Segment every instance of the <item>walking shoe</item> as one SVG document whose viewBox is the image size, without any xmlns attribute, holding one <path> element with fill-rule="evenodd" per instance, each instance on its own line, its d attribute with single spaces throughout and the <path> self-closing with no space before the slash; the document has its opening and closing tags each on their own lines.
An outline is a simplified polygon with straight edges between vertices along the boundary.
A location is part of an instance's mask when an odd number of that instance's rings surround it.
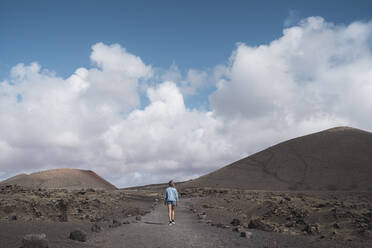
<svg viewBox="0 0 372 248">
<path fill-rule="evenodd" d="M 174 226 L 176 224 L 174 220 L 171 221 L 171 222 Z"/>
<path fill-rule="evenodd" d="M 167 225 L 171 226 L 173 224 L 172 221 L 169 221 L 169 224 Z"/>
</svg>

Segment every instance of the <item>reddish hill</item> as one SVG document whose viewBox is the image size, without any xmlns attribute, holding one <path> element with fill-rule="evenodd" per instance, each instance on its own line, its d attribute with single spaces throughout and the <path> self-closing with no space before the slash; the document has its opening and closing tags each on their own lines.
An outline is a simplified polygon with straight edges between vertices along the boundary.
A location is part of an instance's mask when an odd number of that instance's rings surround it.
<svg viewBox="0 0 372 248">
<path fill-rule="evenodd" d="M 357 129 L 348 127 L 337 127 L 320 132 L 293 139 L 279 144 L 240 160 L 218 170 L 194 180 L 189 181 L 184 183 L 183 186 L 190 187 L 218 187 L 265 190 L 372 190 L 372 133 Z"/>
<path fill-rule="evenodd" d="M 116 187 L 98 175 L 94 172 L 90 170 L 69 169 L 65 168 L 66 169 L 57 169 L 49 170 L 33 173 L 29 175 L 25 174 L 21 174 L 0 182 L 0 185 L 11 184 L 16 184 L 22 186 L 34 188 L 53 188 L 76 189 L 86 188 L 107 189 L 117 189 Z"/>
</svg>

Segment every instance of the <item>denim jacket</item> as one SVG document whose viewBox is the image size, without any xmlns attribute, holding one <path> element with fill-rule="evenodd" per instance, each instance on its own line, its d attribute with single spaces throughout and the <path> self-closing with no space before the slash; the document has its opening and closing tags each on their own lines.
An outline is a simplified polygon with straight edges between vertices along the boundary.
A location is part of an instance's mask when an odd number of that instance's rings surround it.
<svg viewBox="0 0 372 248">
<path fill-rule="evenodd" d="M 176 189 L 177 188 L 171 187 L 167 187 L 166 189 L 165 196 L 164 200 L 166 204 L 169 201 L 174 201 L 178 202 L 179 198 L 178 200 L 178 193 Z"/>
</svg>

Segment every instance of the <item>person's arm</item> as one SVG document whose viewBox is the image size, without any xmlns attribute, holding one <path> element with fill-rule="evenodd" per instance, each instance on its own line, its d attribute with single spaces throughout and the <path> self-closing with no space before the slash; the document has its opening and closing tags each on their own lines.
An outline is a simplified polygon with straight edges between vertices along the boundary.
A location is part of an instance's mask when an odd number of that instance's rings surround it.
<svg viewBox="0 0 372 248">
<path fill-rule="evenodd" d="M 176 194 L 176 205 L 178 205 L 179 197 L 178 199 L 178 194 L 177 190 L 175 190 Z"/>
<path fill-rule="evenodd" d="M 166 189 L 165 194 L 164 201 L 164 205 L 166 205 L 168 196 L 168 192 Z"/>
</svg>

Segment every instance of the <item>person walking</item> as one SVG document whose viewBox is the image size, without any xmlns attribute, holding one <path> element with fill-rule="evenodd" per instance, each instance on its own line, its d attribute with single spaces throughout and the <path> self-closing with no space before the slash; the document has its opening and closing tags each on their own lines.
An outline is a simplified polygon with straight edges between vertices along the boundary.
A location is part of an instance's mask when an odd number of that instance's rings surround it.
<svg viewBox="0 0 372 248">
<path fill-rule="evenodd" d="M 165 193 L 164 204 L 168 207 L 169 225 L 173 225 L 176 224 L 175 221 L 175 208 L 178 204 L 178 193 L 175 187 L 175 184 L 172 179 L 170 182 L 169 180 L 168 186 L 166 189 Z"/>
</svg>

